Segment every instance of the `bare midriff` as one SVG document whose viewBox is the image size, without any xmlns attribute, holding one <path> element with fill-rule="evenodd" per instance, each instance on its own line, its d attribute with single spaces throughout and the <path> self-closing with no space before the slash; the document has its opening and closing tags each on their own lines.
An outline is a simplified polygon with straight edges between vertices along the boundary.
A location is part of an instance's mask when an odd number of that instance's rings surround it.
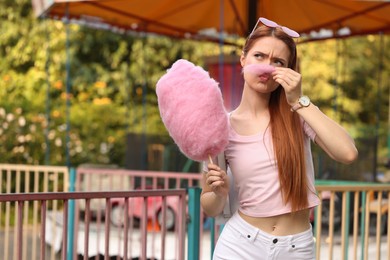
<svg viewBox="0 0 390 260">
<path fill-rule="evenodd" d="M 270 217 L 254 217 L 248 216 L 239 211 L 240 216 L 247 222 L 252 225 L 265 232 L 277 236 L 282 236 L 291 235 L 307 231 L 310 227 L 309 217 L 310 211 L 309 209 L 305 209 L 293 213 L 289 213 Z"/>
</svg>

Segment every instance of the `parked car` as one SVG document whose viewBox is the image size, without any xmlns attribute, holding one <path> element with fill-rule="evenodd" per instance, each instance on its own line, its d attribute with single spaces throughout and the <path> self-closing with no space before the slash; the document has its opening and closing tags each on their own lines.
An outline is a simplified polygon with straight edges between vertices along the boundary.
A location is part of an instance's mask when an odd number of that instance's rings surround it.
<svg viewBox="0 0 390 260">
<path fill-rule="evenodd" d="M 157 221 L 160 227 L 163 225 L 163 197 L 159 196 L 155 196 L 153 197 L 149 197 L 146 199 L 147 205 L 147 213 L 148 221 Z M 166 217 L 165 226 L 167 230 L 173 230 L 179 213 L 179 197 L 175 196 L 166 196 Z M 124 225 L 125 209 L 125 200 L 122 198 L 110 199 L 112 209 L 110 217 L 112 224 L 119 227 Z M 129 219 L 132 218 L 138 223 L 142 216 L 142 213 L 144 201 L 144 197 L 135 197 L 133 198 L 129 198 L 128 203 L 128 213 Z M 151 189 L 151 187 L 147 187 L 146 189 Z"/>
</svg>

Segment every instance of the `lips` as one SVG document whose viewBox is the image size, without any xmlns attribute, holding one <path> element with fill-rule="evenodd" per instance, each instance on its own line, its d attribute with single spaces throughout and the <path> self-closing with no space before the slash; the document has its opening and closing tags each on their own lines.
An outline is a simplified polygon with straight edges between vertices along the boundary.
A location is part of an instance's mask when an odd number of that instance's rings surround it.
<svg viewBox="0 0 390 260">
<path fill-rule="evenodd" d="M 245 73 L 249 73 L 258 76 L 261 82 L 265 82 L 269 80 L 273 71 L 275 71 L 275 67 L 267 64 L 250 64 L 243 67 L 243 72 Z"/>
<path fill-rule="evenodd" d="M 261 82 L 265 82 L 269 80 L 270 76 L 270 74 L 263 74 L 259 76 L 259 78 Z"/>
</svg>

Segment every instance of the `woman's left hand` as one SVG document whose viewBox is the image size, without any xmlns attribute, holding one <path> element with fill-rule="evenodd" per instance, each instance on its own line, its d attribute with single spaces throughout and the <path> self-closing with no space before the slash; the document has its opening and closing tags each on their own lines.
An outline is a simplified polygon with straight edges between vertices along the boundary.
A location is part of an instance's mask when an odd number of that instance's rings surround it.
<svg viewBox="0 0 390 260">
<path fill-rule="evenodd" d="M 301 74 L 289 68 L 280 67 L 276 67 L 274 72 L 272 74 L 274 80 L 281 85 L 284 89 L 286 94 L 287 102 L 292 106 L 297 103 L 297 101 L 302 94 L 301 85 Z"/>
</svg>

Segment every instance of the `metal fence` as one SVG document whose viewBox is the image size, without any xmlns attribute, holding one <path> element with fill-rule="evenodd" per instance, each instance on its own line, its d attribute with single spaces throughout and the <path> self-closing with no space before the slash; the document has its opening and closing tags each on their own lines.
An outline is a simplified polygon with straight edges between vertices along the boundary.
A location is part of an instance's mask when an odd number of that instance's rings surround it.
<svg viewBox="0 0 390 260">
<path fill-rule="evenodd" d="M 359 182 L 327 181 L 317 181 L 316 188 L 322 201 L 316 210 L 314 221 L 315 228 L 316 248 L 317 259 L 323 259 L 322 255 L 322 251 L 327 254 L 328 259 L 344 259 L 348 260 L 365 259 L 390 259 L 390 223 L 389 212 L 390 202 L 389 198 L 390 192 L 390 184 L 380 184 Z M 339 249 L 335 252 L 335 246 Z"/>
<path fill-rule="evenodd" d="M 69 189 L 69 172 L 67 167 L 43 166 L 0 164 L 0 195 L 5 194 L 28 193 L 53 192 L 67 192 Z M 0 258 L 5 259 L 16 259 L 17 248 L 13 246 L 17 242 L 15 234 L 19 233 L 16 225 L 18 212 L 16 206 L 9 201 L 0 204 L 0 220 L 1 240 L 3 248 L 1 252 Z M 32 202 L 26 201 L 23 205 L 23 224 L 27 228 L 22 239 L 25 244 L 29 243 L 29 246 L 34 256 L 38 250 L 37 239 L 29 239 L 29 237 L 38 237 L 39 233 L 39 212 L 38 202 Z M 45 206 L 51 210 L 56 211 L 61 207 L 55 199 Z M 27 248 L 24 246 L 24 255 L 23 259 L 27 259 Z"/>
<path fill-rule="evenodd" d="M 77 168 L 77 177 L 70 175 L 70 185 L 54 185 L 55 181 L 53 176 L 61 176 L 50 173 L 49 167 L 9 166 L 0 165 L 2 194 L 0 195 L 1 223 L 6 243 L 0 243 L 1 259 L 36 259 L 29 257 L 47 251 L 38 256 L 42 259 L 77 259 L 95 256 L 95 259 L 117 255 L 119 260 L 123 256 L 155 259 L 210 259 L 212 251 L 220 231 L 224 227 L 212 226 L 210 232 L 204 232 L 203 214 L 199 204 L 200 190 L 198 186 L 201 174 L 194 174 L 133 171 L 118 169 L 99 169 Z M 316 187 L 322 202 L 313 213 L 311 220 L 314 226 L 317 259 L 390 259 L 390 220 L 388 216 L 390 185 L 358 182 L 326 181 L 316 181 Z M 33 183 L 32 187 L 66 187 L 74 192 L 52 192 L 48 188 L 44 191 L 27 188 L 26 183 Z M 42 174 L 37 177 L 27 177 L 26 173 L 39 168 Z M 174 215 L 174 227 L 166 226 L 172 216 L 172 211 Z M 47 180 L 38 185 L 30 180 L 35 178 Z M 10 182 L 19 183 L 12 190 Z M 175 204 L 182 206 L 171 211 Z M 49 244 L 51 248 L 44 250 Z M 64 175 L 63 180 L 69 179 Z M 35 242 L 39 248 L 33 246 Z"/>
<path fill-rule="evenodd" d="M 73 217 L 68 215 L 68 205 L 70 200 L 85 200 L 86 204 L 86 212 L 83 224 L 83 244 L 82 253 L 83 259 L 89 259 L 90 255 L 90 244 L 91 240 L 90 231 L 91 226 L 90 217 L 90 201 L 94 199 L 106 199 L 107 205 L 105 210 L 104 241 L 104 259 L 109 259 L 113 248 L 120 250 L 114 254 L 123 258 L 120 259 L 133 259 L 131 250 L 140 249 L 139 255 L 140 259 L 146 259 L 151 257 L 147 255 L 148 241 L 147 222 L 148 208 L 146 202 L 148 198 L 161 197 L 164 205 L 165 206 L 169 196 L 174 196 L 178 198 L 178 209 L 180 213 L 176 222 L 178 232 L 175 235 L 176 242 L 175 246 L 170 245 L 170 253 L 174 253 L 174 259 L 184 259 L 186 216 L 185 217 L 186 199 L 186 190 L 183 189 L 179 190 L 162 190 L 140 191 L 132 191 L 122 192 L 118 191 L 106 192 L 75 192 L 59 193 L 55 192 L 49 193 L 4 194 L 0 195 L 0 202 L 16 203 L 17 221 L 15 226 L 17 231 L 14 247 L 16 254 L 13 259 L 35 259 L 39 254 L 26 256 L 26 246 L 23 240 L 23 236 L 25 228 L 23 219 L 24 204 L 27 202 L 40 202 L 40 243 L 39 259 L 44 260 L 46 256 L 45 244 L 48 225 L 47 224 L 47 203 L 53 201 L 61 201 L 63 205 L 61 214 L 63 220 L 60 231 L 61 235 L 61 259 L 77 259 L 80 249 L 77 243 L 74 246 L 73 250 L 68 250 L 68 219 Z M 110 241 L 111 237 L 110 214 L 111 213 L 110 200 L 116 198 L 123 198 L 125 202 L 124 207 L 128 210 L 130 200 L 136 198 L 141 198 L 144 202 L 142 208 L 142 215 L 140 227 L 137 233 L 139 237 L 139 244 L 134 241 L 134 230 L 132 226 L 129 226 L 129 215 L 123 214 L 124 226 L 119 231 L 120 235 L 113 245 Z M 160 234 L 160 245 L 161 251 L 159 255 L 159 259 L 167 259 L 165 255 L 168 250 L 165 251 L 167 230 L 163 224 Z M 164 222 L 166 216 L 166 207 L 163 208 L 162 218 Z M 157 256 L 153 255 L 152 259 Z M 152 240 L 154 244 L 156 240 Z"/>
<path fill-rule="evenodd" d="M 135 171 L 120 169 L 112 169 L 90 168 L 81 167 L 77 169 L 77 178 L 75 169 L 68 170 L 64 167 L 29 166 L 25 165 L 0 165 L 2 186 L 9 187 L 3 190 L 3 194 L 11 195 L 16 192 L 22 196 L 30 197 L 30 192 L 38 193 L 57 192 L 63 188 L 73 192 L 121 192 L 133 190 L 150 193 L 146 201 L 139 197 L 126 200 L 125 197 L 109 199 L 102 198 L 71 200 L 67 200 L 67 206 L 62 199 L 54 200 L 48 200 L 46 204 L 45 223 L 46 227 L 45 234 L 41 233 L 42 212 L 39 206 L 39 202 L 26 199 L 23 211 L 23 252 L 19 255 L 23 258 L 17 258 L 18 226 L 18 205 L 9 201 L 0 203 L 1 208 L 10 208 L 0 218 L 6 219 L 0 229 L 0 243 L 0 256 L 4 259 L 31 259 L 31 254 L 35 259 L 40 250 L 39 244 L 43 236 L 47 248 L 45 255 L 46 259 L 59 259 L 64 251 L 73 252 L 73 256 L 67 255 L 67 259 L 77 259 L 76 257 L 84 256 L 85 233 L 90 233 L 91 238 L 88 245 L 91 249 L 88 253 L 90 257 L 94 256 L 98 259 L 105 254 L 105 247 L 101 242 L 105 240 L 106 232 L 106 225 L 111 226 L 111 240 L 120 241 L 123 237 L 122 231 L 126 222 L 121 216 L 128 212 L 129 221 L 127 230 L 134 235 L 129 237 L 133 244 L 139 244 L 129 251 L 129 255 L 140 256 L 140 242 L 142 221 L 145 221 L 150 241 L 148 250 L 153 258 L 161 253 L 161 246 L 157 241 L 161 236 L 162 227 L 161 222 L 173 222 L 173 226 L 165 226 L 168 236 L 163 239 L 164 243 L 169 243 L 170 247 L 178 245 L 179 220 L 182 212 L 179 208 L 178 199 L 169 195 L 165 203 L 162 196 L 152 197 L 152 192 L 157 189 L 174 189 L 194 187 L 198 186 L 201 175 L 166 172 Z M 110 247 L 110 255 L 123 255 L 122 249 L 116 245 Z M 67 235 L 67 249 L 64 249 L 63 241 L 64 227 Z M 143 216 L 144 212 L 140 209 L 146 204 L 149 210 L 148 217 Z M 200 237 L 203 231 L 198 227 L 193 235 Z M 63 212 L 66 208 L 71 218 L 64 219 Z M 198 217 L 204 213 L 199 212 L 196 218 L 203 224 L 203 217 Z M 62 176 L 58 171 L 66 169 L 66 175 Z M 85 223 L 91 223 L 91 228 L 86 229 Z M 106 216 L 106 209 L 110 207 L 109 216 Z M 35 171 L 34 179 L 28 175 Z M 53 169 L 57 168 L 58 172 L 53 173 Z M 172 249 L 168 251 L 169 255 L 173 253 Z M 31 184 L 31 179 L 38 180 Z M 26 186 L 34 188 L 17 188 Z M 35 216 L 32 222 L 31 215 Z M 34 204 L 33 208 L 28 205 Z"/>
<path fill-rule="evenodd" d="M 76 172 L 75 190 L 79 192 L 90 191 L 120 191 L 129 190 L 146 192 L 161 189 L 168 190 L 187 189 L 193 187 L 198 187 L 201 176 L 199 173 L 162 172 L 154 171 L 131 170 L 110 168 L 79 167 Z M 165 242 L 171 245 L 176 245 L 178 231 L 177 218 L 181 213 L 177 208 L 177 199 L 170 197 L 167 198 L 166 205 L 162 206 L 161 199 L 153 199 L 149 197 L 145 202 L 150 210 L 146 221 L 149 230 L 156 232 L 151 232 L 150 253 L 151 259 L 156 256 L 161 249 L 160 243 L 156 242 L 159 238 L 158 232 L 160 232 L 163 225 L 168 232 Z M 103 227 L 108 224 L 117 228 L 123 226 L 118 217 L 123 215 L 123 212 L 128 212 L 130 217 L 129 228 L 141 226 L 139 222 L 145 218 L 145 216 L 141 216 L 139 200 L 130 201 L 129 205 L 129 209 L 124 209 L 124 199 L 112 200 L 108 206 L 105 200 L 94 199 L 89 202 L 91 219 L 94 219 L 95 227 L 94 233 L 98 235 L 94 242 L 98 248 L 100 237 L 104 232 Z M 80 216 L 85 216 L 85 201 L 79 200 L 75 205 L 75 227 L 80 226 Z M 203 212 L 199 211 L 196 217 L 199 221 L 197 232 L 192 235 L 203 236 L 203 229 L 199 227 L 203 225 Z M 103 213 L 107 206 L 112 207 L 109 222 Z M 166 211 L 166 219 L 162 221 L 161 214 L 164 208 Z M 186 218 L 189 222 L 188 209 L 185 209 Z M 75 235 L 75 245 L 81 243 Z M 176 257 L 167 259 L 181 259 Z M 97 250 L 96 255 L 100 254 Z"/>
</svg>

